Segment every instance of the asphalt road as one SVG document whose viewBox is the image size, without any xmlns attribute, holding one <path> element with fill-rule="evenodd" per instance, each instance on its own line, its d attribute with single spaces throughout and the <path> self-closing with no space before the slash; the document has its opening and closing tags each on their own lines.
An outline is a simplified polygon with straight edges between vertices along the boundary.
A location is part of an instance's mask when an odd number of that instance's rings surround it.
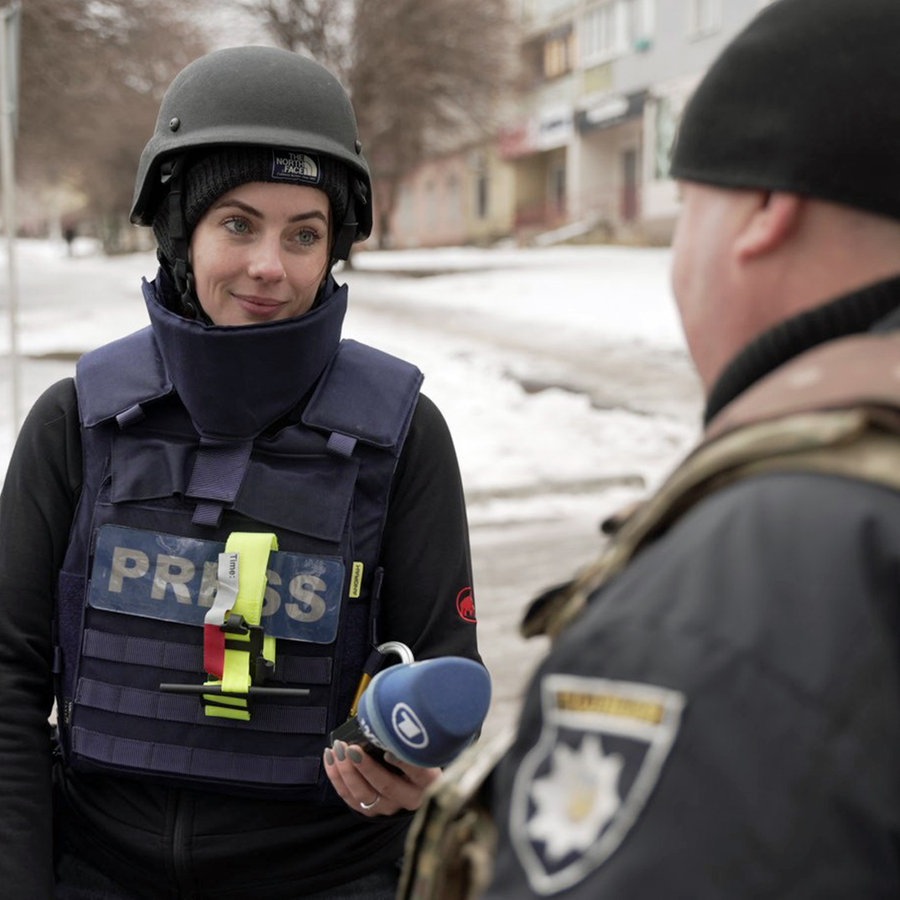
<svg viewBox="0 0 900 900">
<path fill-rule="evenodd" d="M 570 578 L 579 567 L 594 557 L 601 547 L 600 535 L 594 524 L 580 518 L 576 520 L 531 521 L 486 527 L 477 527 L 472 530 L 472 545 L 480 651 L 492 678 L 492 704 L 482 733 L 488 738 L 515 720 L 530 675 L 548 647 L 546 638 L 523 639 L 519 631 L 519 623 L 530 601 L 544 589 Z"/>
<path fill-rule="evenodd" d="M 471 533 L 480 650 L 493 679 L 493 700 L 483 733 L 487 738 L 515 719 L 531 672 L 548 648 L 546 639 L 522 639 L 518 625 L 531 600 L 546 588 L 569 579 L 602 549 L 599 520 L 641 492 L 632 472 L 622 471 L 618 478 L 587 479 L 578 484 L 540 485 L 520 490 L 511 499 L 528 503 L 528 514 L 486 524 L 476 515 Z M 687 353 L 632 344 L 585 342 L 577 332 L 564 326 L 535 334 L 535 327 L 483 312 L 454 316 L 442 309 L 390 302 L 382 292 L 365 290 L 379 275 L 355 276 L 352 287 L 354 315 L 393 319 L 399 327 L 417 329 L 425 346 L 429 331 L 455 342 L 463 354 L 487 354 L 529 393 L 556 387 L 588 396 L 594 410 L 619 410 L 692 424 L 701 421 L 701 391 Z M 559 515 L 552 490 L 565 492 L 569 499 L 577 495 L 576 513 Z M 491 501 L 492 497 L 469 492 L 470 505 Z"/>
</svg>

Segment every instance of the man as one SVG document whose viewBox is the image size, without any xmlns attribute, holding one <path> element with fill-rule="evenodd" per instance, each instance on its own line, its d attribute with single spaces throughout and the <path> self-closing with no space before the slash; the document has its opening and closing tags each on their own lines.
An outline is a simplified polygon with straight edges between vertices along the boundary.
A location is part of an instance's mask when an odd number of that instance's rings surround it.
<svg viewBox="0 0 900 900">
<path fill-rule="evenodd" d="M 654 498 L 623 525 L 601 562 L 532 611 L 530 631 L 542 629 L 557 639 L 529 688 L 513 746 L 494 773 L 487 802 L 499 833 L 488 897 L 643 898 L 880 898 L 900 895 L 900 103 L 900 4 L 895 0 L 779 0 L 764 9 L 713 64 L 685 111 L 672 160 L 683 203 L 674 241 L 672 281 L 687 341 L 708 396 L 705 439 Z"/>
</svg>

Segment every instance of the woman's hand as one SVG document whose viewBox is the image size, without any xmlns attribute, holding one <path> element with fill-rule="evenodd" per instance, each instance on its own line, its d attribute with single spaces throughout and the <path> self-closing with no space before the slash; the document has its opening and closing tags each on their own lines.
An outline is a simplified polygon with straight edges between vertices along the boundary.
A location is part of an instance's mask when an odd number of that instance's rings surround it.
<svg viewBox="0 0 900 900">
<path fill-rule="evenodd" d="M 385 753 L 385 762 L 399 771 L 387 767 L 356 745 L 349 745 L 337 740 L 332 747 L 325 750 L 323 756 L 327 776 L 337 792 L 349 807 L 365 816 L 390 815 L 401 810 L 416 810 L 420 806 L 426 788 L 440 777 L 442 769 L 436 768 L 423 768 L 410 765 L 398 759 L 390 753 Z"/>
</svg>

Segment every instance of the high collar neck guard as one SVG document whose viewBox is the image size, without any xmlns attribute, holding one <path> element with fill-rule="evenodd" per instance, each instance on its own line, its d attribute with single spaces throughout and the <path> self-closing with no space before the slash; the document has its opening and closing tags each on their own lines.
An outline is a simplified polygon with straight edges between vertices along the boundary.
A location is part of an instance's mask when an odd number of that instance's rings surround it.
<svg viewBox="0 0 900 900">
<path fill-rule="evenodd" d="M 347 289 L 330 279 L 317 306 L 301 317 L 263 324 L 234 327 L 210 325 L 182 317 L 166 308 L 157 280 L 144 283 L 143 291 L 151 325 L 166 372 L 202 438 L 214 441 L 250 440 L 290 411 L 308 394 L 338 347 L 347 306 Z"/>
</svg>

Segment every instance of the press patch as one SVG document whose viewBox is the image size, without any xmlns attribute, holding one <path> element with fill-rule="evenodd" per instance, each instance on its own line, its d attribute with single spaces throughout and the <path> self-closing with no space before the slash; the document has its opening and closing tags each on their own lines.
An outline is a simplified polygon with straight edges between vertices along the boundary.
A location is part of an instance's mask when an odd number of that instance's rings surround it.
<svg viewBox="0 0 900 900">
<path fill-rule="evenodd" d="M 510 829 L 514 848 L 535 893 L 550 895 L 578 884 L 617 849 L 651 796 L 678 730 L 684 699 L 681 693 L 656 686 L 597 678 L 552 674 L 541 680 L 543 728 L 538 744 L 523 758 L 514 781 L 510 811 Z"/>
<path fill-rule="evenodd" d="M 88 598 L 92 608 L 202 627 L 207 610 L 213 605 L 217 590 L 219 557 L 226 547 L 223 543 L 150 532 L 113 525 L 104 525 L 98 533 Z M 277 551 L 270 553 L 261 622 L 266 635 L 286 640 L 326 644 L 336 639 L 341 606 L 345 569 L 341 558 L 309 556 L 293 552 Z"/>
<path fill-rule="evenodd" d="M 272 179 L 309 184 L 318 184 L 321 179 L 318 158 L 302 152 L 286 150 L 274 150 L 273 154 Z"/>
</svg>

